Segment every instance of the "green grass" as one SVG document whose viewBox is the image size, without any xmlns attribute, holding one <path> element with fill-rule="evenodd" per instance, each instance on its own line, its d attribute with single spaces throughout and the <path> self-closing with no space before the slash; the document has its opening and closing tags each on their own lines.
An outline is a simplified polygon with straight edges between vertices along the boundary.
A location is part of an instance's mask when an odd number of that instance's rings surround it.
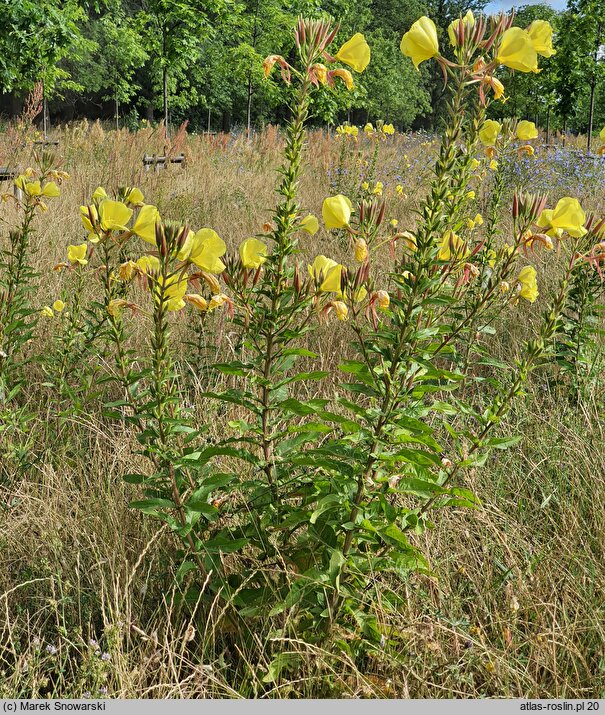
<svg viewBox="0 0 605 715">
<path fill-rule="evenodd" d="M 121 481 L 138 463 L 136 439 L 126 426 L 105 420 L 93 399 L 76 413 L 66 404 L 62 416 L 38 366 L 32 365 L 25 406 L 32 420 L 0 435 L 9 454 L 0 468 L 0 697 L 174 697 L 483 697 L 600 698 L 605 692 L 604 550 L 605 546 L 605 452 L 600 388 L 585 403 L 571 404 L 550 368 L 539 370 L 500 432 L 523 436 L 518 447 L 493 454 L 484 470 L 468 472 L 464 478 L 483 503 L 479 510 L 451 510 L 433 514 L 434 527 L 417 540 L 431 562 L 431 575 L 412 574 L 404 583 L 385 580 L 374 609 L 385 635 L 384 647 L 369 652 L 347 633 L 338 633 L 326 650 L 295 637 L 295 625 L 267 617 L 250 621 L 248 631 L 236 630 L 221 603 L 183 603 L 174 584 L 176 544 L 165 529 L 127 508 L 138 489 Z M 272 129 L 250 146 L 241 141 L 225 149 L 219 141 L 191 137 L 184 148 L 190 160 L 186 169 L 145 174 L 139 164 L 143 152 L 155 150 L 152 129 L 133 137 L 95 127 L 71 127 L 59 136 L 71 180 L 39 225 L 33 250 L 42 279 L 37 301 L 41 306 L 58 297 L 63 276 L 51 270 L 63 258 L 66 245 L 81 237 L 77 208 L 98 185 L 136 184 L 169 217 L 215 228 L 231 247 L 260 230 L 271 205 L 280 138 Z M 326 170 L 339 153 L 334 141 L 317 132 L 309 141 L 309 165 L 301 189 L 305 209 L 320 214 L 321 199 L 329 192 Z M 523 304 L 495 338 L 502 354 L 512 359 L 538 308 Z M 342 333 L 327 325 L 311 348 L 320 352 L 316 370 L 332 364 L 349 350 Z M 230 416 L 209 412 L 193 380 L 191 396 L 200 422 L 210 422 L 211 435 L 220 433 Z M 340 249 L 321 233 L 305 242 L 303 260 L 320 252 L 337 257 Z M 401 228 L 413 228 L 415 197 L 392 202 Z M 384 149 L 383 166 L 396 165 L 405 139 L 397 138 Z M 227 321 L 216 326 L 220 350 L 229 355 L 232 337 Z M 551 257 L 542 268 L 543 285 L 554 282 L 556 260 Z M 34 349 L 47 344 L 54 327 L 42 324 Z M 133 320 L 131 344 L 141 345 L 142 331 Z M 281 652 L 283 669 L 278 673 L 270 665 Z M 394 178 L 385 174 L 387 193 L 394 194 Z M 411 187 L 418 176 L 405 176 Z"/>
</svg>

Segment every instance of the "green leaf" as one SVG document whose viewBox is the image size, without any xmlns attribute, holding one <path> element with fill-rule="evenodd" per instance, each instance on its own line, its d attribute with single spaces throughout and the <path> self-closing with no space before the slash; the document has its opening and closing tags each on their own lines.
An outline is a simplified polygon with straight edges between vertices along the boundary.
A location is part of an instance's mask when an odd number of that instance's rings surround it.
<svg viewBox="0 0 605 715">
<path fill-rule="evenodd" d="M 143 500 L 133 501 L 129 503 L 129 507 L 131 508 L 140 510 L 146 513 L 154 512 L 158 510 L 167 508 L 172 509 L 177 508 L 173 501 L 161 498 L 151 498 Z"/>
<path fill-rule="evenodd" d="M 491 438 L 482 442 L 480 447 L 490 447 L 496 449 L 506 449 L 517 444 L 521 441 L 522 437 L 521 434 L 517 436 L 513 436 L 501 438 Z"/>
<path fill-rule="evenodd" d="M 419 497 L 425 498 L 429 498 L 436 495 L 448 493 L 448 490 L 433 482 L 416 478 L 402 478 L 393 490 L 398 493 L 412 494 Z"/>
<path fill-rule="evenodd" d="M 250 542 L 248 538 L 231 539 L 225 536 L 218 536 L 202 543 L 203 549 L 210 553 L 233 553 L 240 550 Z"/>
<path fill-rule="evenodd" d="M 337 494 L 329 494 L 318 501 L 316 509 L 311 515 L 309 520 L 311 524 L 315 524 L 320 516 L 324 513 L 329 511 L 339 504 L 340 506 L 341 497 Z"/>
<path fill-rule="evenodd" d="M 280 653 L 270 662 L 267 674 L 261 679 L 266 683 L 272 683 L 278 681 L 282 672 L 292 670 L 302 662 L 301 657 L 298 653 Z"/>
</svg>

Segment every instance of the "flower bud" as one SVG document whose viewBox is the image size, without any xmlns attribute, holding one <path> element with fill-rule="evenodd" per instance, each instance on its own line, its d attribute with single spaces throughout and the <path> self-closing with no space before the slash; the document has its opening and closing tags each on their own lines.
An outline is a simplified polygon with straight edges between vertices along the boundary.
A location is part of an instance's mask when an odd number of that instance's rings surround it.
<svg viewBox="0 0 605 715">
<path fill-rule="evenodd" d="M 355 260 L 361 263 L 367 259 L 368 255 L 368 247 L 366 241 L 362 238 L 357 238 L 354 245 L 354 250 Z"/>
<path fill-rule="evenodd" d="M 376 301 L 378 306 L 381 310 L 385 310 L 389 308 L 390 302 L 390 298 L 388 292 L 384 290 L 379 290 L 376 294 Z"/>
</svg>

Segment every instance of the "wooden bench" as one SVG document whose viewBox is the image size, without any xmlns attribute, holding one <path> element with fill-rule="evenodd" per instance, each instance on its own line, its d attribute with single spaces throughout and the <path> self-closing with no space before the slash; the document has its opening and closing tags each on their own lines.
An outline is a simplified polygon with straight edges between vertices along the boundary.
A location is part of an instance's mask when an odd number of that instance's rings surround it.
<svg viewBox="0 0 605 715">
<path fill-rule="evenodd" d="M 11 170 L 7 167 L 0 167 L 0 182 L 14 181 L 17 177 L 17 173 Z M 20 189 L 13 183 L 13 191 L 14 195 L 18 200 L 22 200 L 22 193 Z"/>
<path fill-rule="evenodd" d="M 142 161 L 146 171 L 148 171 L 153 166 L 157 172 L 158 170 L 166 167 L 166 163 L 184 165 L 185 161 L 185 157 L 184 154 L 177 155 L 173 157 L 169 157 L 157 155 L 149 155 L 145 154 Z"/>
</svg>

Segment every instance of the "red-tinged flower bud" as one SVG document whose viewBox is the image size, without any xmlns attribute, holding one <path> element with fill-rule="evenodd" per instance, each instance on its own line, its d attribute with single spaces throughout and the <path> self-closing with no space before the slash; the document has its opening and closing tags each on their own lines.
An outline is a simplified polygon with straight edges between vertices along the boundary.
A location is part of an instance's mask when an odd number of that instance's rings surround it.
<svg viewBox="0 0 605 715">
<path fill-rule="evenodd" d="M 360 224 L 363 225 L 365 220 L 366 204 L 365 200 L 361 202 L 360 207 L 359 218 L 360 216 Z"/>
<path fill-rule="evenodd" d="M 297 295 L 300 295 L 302 286 L 302 281 L 300 273 L 299 267 L 297 264 L 295 267 L 293 279 L 293 286 L 295 291 Z"/>
<path fill-rule="evenodd" d="M 253 281 L 253 286 L 257 285 L 260 278 L 262 272 L 262 268 L 259 266 L 256 270 L 254 274 Z"/>
<path fill-rule="evenodd" d="M 380 226 L 384 219 L 386 207 L 386 202 L 384 201 L 383 200 L 378 213 L 378 217 L 376 223 L 377 226 Z"/>
<path fill-rule="evenodd" d="M 517 192 L 515 191 L 513 195 L 512 208 L 512 215 L 513 219 L 517 219 L 519 215 L 519 198 Z"/>
<path fill-rule="evenodd" d="M 343 266 L 341 270 L 340 288 L 342 293 L 345 293 L 348 285 L 349 281 L 348 269 Z"/>
</svg>

